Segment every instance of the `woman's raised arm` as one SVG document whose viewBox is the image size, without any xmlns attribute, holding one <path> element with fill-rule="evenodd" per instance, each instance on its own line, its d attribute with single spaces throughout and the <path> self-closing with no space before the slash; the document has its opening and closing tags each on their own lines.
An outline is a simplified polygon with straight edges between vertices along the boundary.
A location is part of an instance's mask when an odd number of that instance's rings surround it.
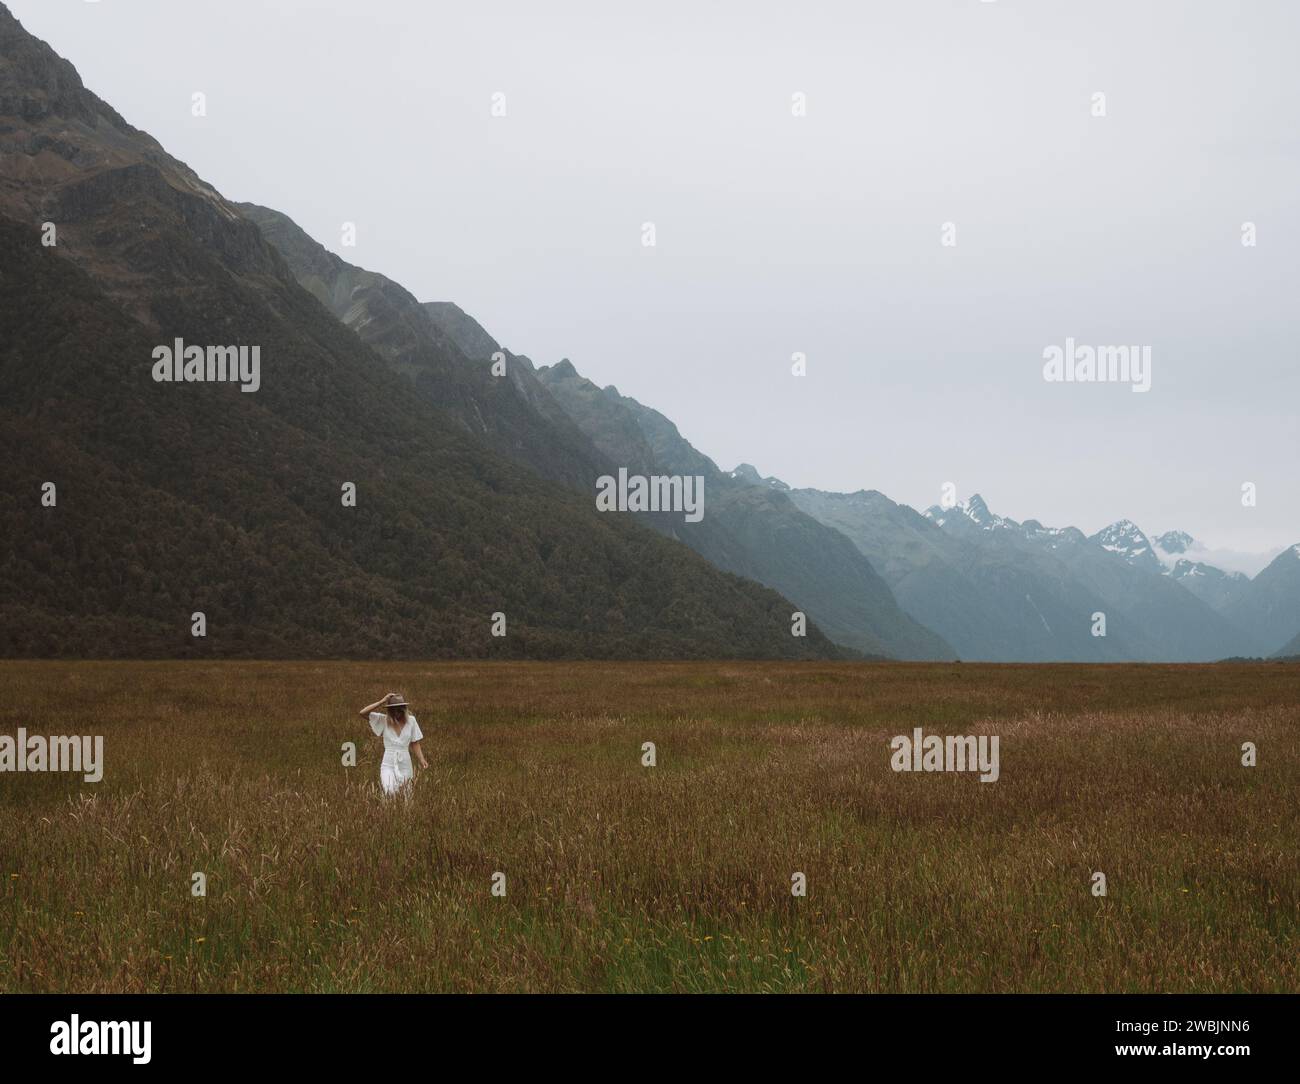
<svg viewBox="0 0 1300 1084">
<path fill-rule="evenodd" d="M 360 717 L 367 718 L 371 712 L 376 711 L 384 706 L 391 693 L 386 694 L 377 701 L 361 709 L 358 713 Z"/>
</svg>

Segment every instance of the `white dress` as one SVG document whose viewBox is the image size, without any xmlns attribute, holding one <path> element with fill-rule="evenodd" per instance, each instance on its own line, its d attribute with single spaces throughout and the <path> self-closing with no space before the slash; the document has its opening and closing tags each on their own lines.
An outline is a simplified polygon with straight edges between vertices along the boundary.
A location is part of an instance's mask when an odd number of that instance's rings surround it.
<svg viewBox="0 0 1300 1084">
<path fill-rule="evenodd" d="M 405 724 L 399 734 L 389 723 L 389 718 L 386 712 L 370 712 L 369 723 L 374 734 L 383 737 L 385 750 L 380 769 L 380 780 L 385 792 L 389 794 L 397 793 L 404 784 L 413 778 L 413 770 L 409 747 L 411 742 L 421 740 L 423 736 L 415 716 L 408 711 Z"/>
</svg>

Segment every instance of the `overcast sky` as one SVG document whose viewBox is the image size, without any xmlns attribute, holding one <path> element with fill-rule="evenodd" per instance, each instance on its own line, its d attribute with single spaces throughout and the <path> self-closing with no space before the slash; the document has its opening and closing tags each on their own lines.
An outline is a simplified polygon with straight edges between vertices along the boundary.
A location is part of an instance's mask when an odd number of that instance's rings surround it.
<svg viewBox="0 0 1300 1084">
<path fill-rule="evenodd" d="M 1300 541 L 1300 212 L 1300 3 L 1258 0 L 906 0 L 842 3 L 444 3 L 389 0 L 6 0 L 23 24 L 75 64 L 87 85 L 228 196 L 278 208 L 349 261 L 388 274 L 423 300 L 455 300 L 507 347 L 545 365 L 568 356 L 582 373 L 661 410 L 724 469 L 746 460 L 794 485 L 839 490 L 873 488 L 920 509 L 938 501 L 943 482 L 983 495 L 995 513 L 1092 531 L 1125 516 L 1152 533 L 1179 527 L 1214 546 L 1258 552 Z M 1044 381 L 1043 350 L 1070 338 L 1081 344 L 1151 346 L 1152 389 Z M 1256 483 L 1258 507 L 1242 508 L 1241 485 Z M 357 247 L 341 247 L 341 225 L 356 222 Z M 807 377 L 791 376 L 793 353 L 807 355 Z M 191 115 L 193 92 L 206 94 L 207 117 Z M 1257 246 L 1241 244 L 1243 222 L 1256 223 Z M 655 223 L 655 247 L 642 245 L 642 223 Z M 956 246 L 941 244 L 943 223 L 955 224 Z M 793 94 L 806 94 L 806 116 L 793 116 Z"/>
</svg>

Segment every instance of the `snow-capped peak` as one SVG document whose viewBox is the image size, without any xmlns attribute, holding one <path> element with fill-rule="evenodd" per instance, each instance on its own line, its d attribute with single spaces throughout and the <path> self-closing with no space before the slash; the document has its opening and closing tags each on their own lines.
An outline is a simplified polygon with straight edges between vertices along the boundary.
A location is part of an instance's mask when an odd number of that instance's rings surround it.
<svg viewBox="0 0 1300 1084">
<path fill-rule="evenodd" d="M 938 525 L 943 526 L 947 523 L 968 523 L 985 530 L 1019 526 L 1012 521 L 991 512 L 986 503 L 978 493 L 967 499 L 959 501 L 953 506 L 946 508 L 940 505 L 933 505 L 923 513 Z"/>
<path fill-rule="evenodd" d="M 1182 555 L 1195 545 L 1195 539 L 1185 531 L 1174 530 L 1155 536 L 1153 540 L 1158 550 L 1168 555 Z"/>
<path fill-rule="evenodd" d="M 1124 518 L 1104 528 L 1093 537 L 1105 548 L 1112 550 L 1127 550 L 1135 546 L 1149 548 L 1150 544 L 1148 539 L 1133 522 Z"/>
<path fill-rule="evenodd" d="M 1156 554 L 1153 545 L 1144 533 L 1130 520 L 1122 519 L 1102 529 L 1090 539 L 1106 550 L 1115 554 L 1131 564 L 1139 566 L 1150 566 L 1158 569 L 1162 564 Z"/>
<path fill-rule="evenodd" d="M 960 511 L 973 521 L 981 526 L 991 525 L 994 518 L 986 503 L 979 494 L 975 494 L 965 501 L 960 502 L 957 506 Z"/>
</svg>

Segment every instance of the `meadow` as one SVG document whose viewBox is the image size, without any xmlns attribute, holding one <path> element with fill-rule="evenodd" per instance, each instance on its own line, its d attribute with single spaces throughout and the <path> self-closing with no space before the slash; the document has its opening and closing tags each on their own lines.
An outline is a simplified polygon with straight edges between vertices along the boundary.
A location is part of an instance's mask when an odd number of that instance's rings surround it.
<svg viewBox="0 0 1300 1084">
<path fill-rule="evenodd" d="M 947 664 L 698 663 L 4 662 L 0 734 L 103 734 L 105 775 L 97 785 L 68 774 L 0 774 L 0 991 L 178 991 L 1300 991 L 1300 665 L 1034 666 Z M 391 689 L 404 691 L 421 723 L 430 764 L 406 797 L 385 798 L 376 784 L 381 748 L 356 710 Z M 999 735 L 1001 778 L 892 772 L 889 739 L 919 726 L 929 733 Z M 1258 766 L 1242 766 L 1242 742 L 1258 746 Z M 193 873 L 206 874 L 207 896 L 191 895 Z M 793 873 L 806 875 L 807 896 L 791 895 Z M 342 765 L 346 741 L 357 743 L 357 766 Z M 643 767 L 643 742 L 655 743 L 657 765 Z M 1096 871 L 1106 874 L 1107 896 L 1092 894 Z M 505 874 L 505 896 L 492 895 L 493 874 Z"/>
</svg>

